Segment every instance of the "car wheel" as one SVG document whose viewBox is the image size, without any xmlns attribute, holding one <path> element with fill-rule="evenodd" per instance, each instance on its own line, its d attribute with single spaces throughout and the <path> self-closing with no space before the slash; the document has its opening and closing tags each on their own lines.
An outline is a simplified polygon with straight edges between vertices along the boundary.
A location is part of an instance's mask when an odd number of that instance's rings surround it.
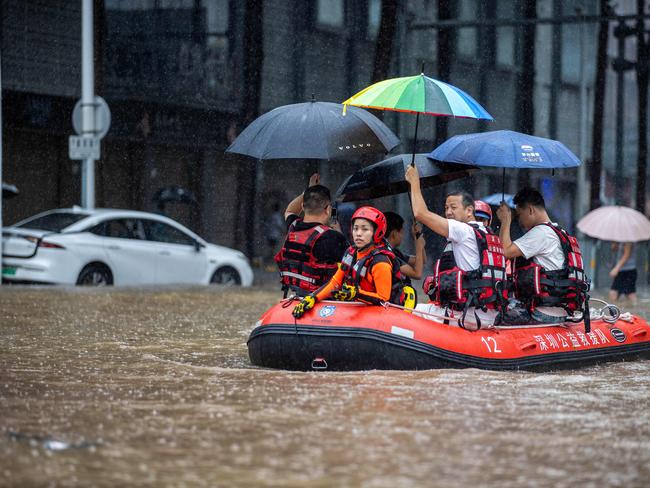
<svg viewBox="0 0 650 488">
<path fill-rule="evenodd" d="M 218 284 L 228 286 L 236 286 L 241 285 L 241 278 L 237 270 L 230 266 L 224 266 L 216 270 L 212 276 L 210 282 L 212 284 Z"/>
<path fill-rule="evenodd" d="M 107 266 L 98 263 L 94 263 L 85 266 L 80 273 L 77 280 L 77 285 L 88 286 L 109 286 L 113 284 L 113 279 L 111 271 Z"/>
</svg>

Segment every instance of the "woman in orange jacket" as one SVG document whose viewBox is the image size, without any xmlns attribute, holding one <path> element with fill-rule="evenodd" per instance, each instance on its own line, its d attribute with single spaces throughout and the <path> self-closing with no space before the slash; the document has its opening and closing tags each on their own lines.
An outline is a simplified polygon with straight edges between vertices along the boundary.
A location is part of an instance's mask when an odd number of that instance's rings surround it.
<svg viewBox="0 0 650 488">
<path fill-rule="evenodd" d="M 347 250 L 337 271 L 328 283 L 312 294 L 305 296 L 293 310 L 293 314 L 297 319 L 313 307 L 317 301 L 332 297 L 337 300 L 348 301 L 359 300 L 374 304 L 390 300 L 393 291 L 394 271 L 393 263 L 394 255 L 384 244 L 384 237 L 386 230 L 386 218 L 382 212 L 373 207 L 366 206 L 358 209 L 352 216 L 351 232 L 354 245 Z"/>
</svg>

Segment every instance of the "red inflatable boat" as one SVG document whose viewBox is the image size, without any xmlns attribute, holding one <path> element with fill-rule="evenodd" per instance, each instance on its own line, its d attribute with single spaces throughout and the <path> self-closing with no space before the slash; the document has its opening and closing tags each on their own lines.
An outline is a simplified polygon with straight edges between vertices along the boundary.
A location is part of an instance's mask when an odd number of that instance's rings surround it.
<svg viewBox="0 0 650 488">
<path fill-rule="evenodd" d="M 294 319 L 291 312 L 297 301 L 284 300 L 268 310 L 257 323 L 248 340 L 249 355 L 252 363 L 257 366 L 293 370 L 327 369 L 340 371 L 378 369 L 412 370 L 442 368 L 477 368 L 499 370 L 528 370 L 572 368 L 605 361 L 650 358 L 650 327 L 646 321 L 630 314 L 609 316 L 600 315 L 591 320 L 591 329 L 587 334 L 583 323 L 545 325 L 495 326 L 474 331 L 466 330 L 453 323 L 445 324 L 393 306 L 373 306 L 356 303 L 326 301 L 320 302 L 300 319 Z"/>
</svg>

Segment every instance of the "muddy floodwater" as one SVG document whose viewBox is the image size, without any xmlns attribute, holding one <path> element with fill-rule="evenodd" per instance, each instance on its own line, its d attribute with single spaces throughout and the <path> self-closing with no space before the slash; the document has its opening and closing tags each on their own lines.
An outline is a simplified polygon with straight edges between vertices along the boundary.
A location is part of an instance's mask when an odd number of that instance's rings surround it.
<svg viewBox="0 0 650 488">
<path fill-rule="evenodd" d="M 19 486 L 402 487 L 429 486 L 452 487 L 560 487 L 650 487 L 650 361 L 611 363 L 578 370 L 546 373 L 481 371 L 475 369 L 408 372 L 374 371 L 351 373 L 273 371 L 250 366 L 245 342 L 258 317 L 279 295 L 272 289 L 235 290 L 214 288 L 162 289 L 96 289 L 1 287 L 0 293 L 0 486 Z M 639 309 L 647 317 L 648 302 Z"/>
</svg>

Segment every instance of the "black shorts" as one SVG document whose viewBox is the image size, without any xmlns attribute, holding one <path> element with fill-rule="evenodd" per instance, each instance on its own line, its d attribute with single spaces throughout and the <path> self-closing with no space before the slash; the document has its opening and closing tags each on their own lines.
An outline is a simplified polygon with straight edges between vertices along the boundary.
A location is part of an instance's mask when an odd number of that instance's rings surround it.
<svg viewBox="0 0 650 488">
<path fill-rule="evenodd" d="M 620 294 L 628 295 L 626 294 L 636 293 L 637 269 L 627 270 L 620 271 L 614 279 L 610 289 L 617 291 Z"/>
</svg>

